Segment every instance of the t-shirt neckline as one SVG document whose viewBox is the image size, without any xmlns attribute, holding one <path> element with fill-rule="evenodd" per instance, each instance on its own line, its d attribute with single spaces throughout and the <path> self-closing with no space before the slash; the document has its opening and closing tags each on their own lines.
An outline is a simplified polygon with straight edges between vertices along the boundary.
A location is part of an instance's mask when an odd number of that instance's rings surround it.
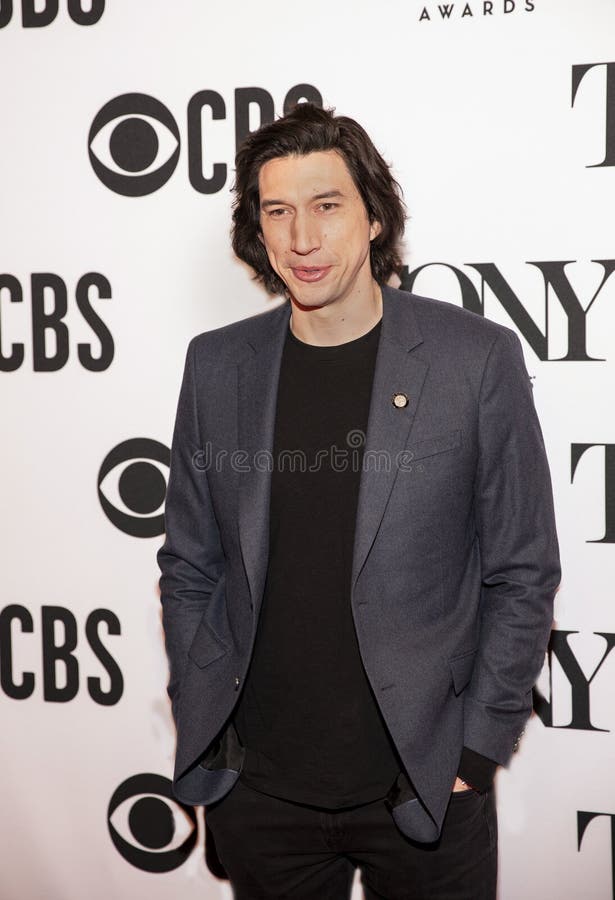
<svg viewBox="0 0 615 900">
<path fill-rule="evenodd" d="M 297 350 L 312 358 L 325 359 L 338 359 L 351 355 L 357 351 L 362 351 L 365 345 L 369 345 L 379 332 L 382 321 L 382 316 L 369 331 L 355 339 L 335 345 L 313 345 L 301 340 L 292 332 L 289 319 L 287 330 L 287 339 Z"/>
</svg>

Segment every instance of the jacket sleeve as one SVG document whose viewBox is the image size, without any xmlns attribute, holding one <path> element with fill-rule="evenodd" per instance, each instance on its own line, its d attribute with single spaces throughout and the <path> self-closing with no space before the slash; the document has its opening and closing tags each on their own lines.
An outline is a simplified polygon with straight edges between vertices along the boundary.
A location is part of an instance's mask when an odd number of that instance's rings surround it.
<svg viewBox="0 0 615 900">
<path fill-rule="evenodd" d="M 478 460 L 474 488 L 476 534 L 479 545 L 482 575 L 479 643 L 472 677 L 464 705 L 464 746 L 500 764 L 507 765 L 532 709 L 532 689 L 542 668 L 553 619 L 553 602 L 561 574 L 550 473 L 540 424 L 535 409 L 531 382 L 525 366 L 520 340 L 512 330 L 502 326 L 490 349 L 480 387 L 478 421 Z"/>
<path fill-rule="evenodd" d="M 160 586 L 165 647 L 169 663 L 170 677 L 167 689 L 176 719 L 178 694 L 187 660 L 187 652 L 213 589 L 224 571 L 224 555 L 208 486 L 207 472 L 204 466 L 197 408 L 195 358 L 195 337 L 188 344 L 172 439 L 170 467 L 165 504 L 165 540 L 157 554 L 157 561 L 161 571 Z"/>
</svg>

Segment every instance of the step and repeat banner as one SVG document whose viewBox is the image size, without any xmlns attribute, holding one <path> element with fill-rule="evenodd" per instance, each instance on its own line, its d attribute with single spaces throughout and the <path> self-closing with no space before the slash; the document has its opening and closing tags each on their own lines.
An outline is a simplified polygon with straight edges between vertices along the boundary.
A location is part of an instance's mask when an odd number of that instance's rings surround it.
<svg viewBox="0 0 615 900">
<path fill-rule="evenodd" d="M 161 623 L 156 552 L 164 540 L 164 503 L 172 429 L 187 344 L 193 335 L 266 310 L 280 300 L 266 297 L 232 255 L 229 238 L 235 148 L 246 134 L 305 98 L 361 121 L 401 182 L 410 214 L 401 287 L 456 304 L 515 329 L 521 339 L 551 465 L 563 569 L 551 642 L 535 693 L 535 711 L 510 766 L 497 774 L 500 845 L 500 900 L 604 900 L 615 897 L 615 7 L 612 0 L 508 0 L 449 2 L 312 0 L 306 7 L 278 0 L 217 4 L 187 0 L 0 0 L 0 360 L 2 391 L 0 673 L 2 802 L 0 900 L 230 899 L 208 841 L 203 808 L 184 807 L 170 794 L 175 737 L 166 688 L 168 674 Z"/>
</svg>

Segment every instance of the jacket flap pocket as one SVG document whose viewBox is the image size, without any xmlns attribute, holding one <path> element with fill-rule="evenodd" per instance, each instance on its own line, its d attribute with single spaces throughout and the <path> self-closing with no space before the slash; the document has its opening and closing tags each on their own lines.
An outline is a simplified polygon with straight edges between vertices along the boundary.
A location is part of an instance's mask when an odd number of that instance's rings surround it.
<svg viewBox="0 0 615 900">
<path fill-rule="evenodd" d="M 418 441 L 408 446 L 407 450 L 412 454 L 411 461 L 417 460 L 443 452 L 454 449 L 460 445 L 461 441 L 461 431 L 459 429 Z"/>
<path fill-rule="evenodd" d="M 470 681 L 472 676 L 474 662 L 477 650 L 475 649 L 459 656 L 449 659 L 449 663 L 452 675 L 453 684 L 456 696 L 460 694 Z"/>
<path fill-rule="evenodd" d="M 227 650 L 220 640 L 213 632 L 203 619 L 201 620 L 188 651 L 188 655 L 201 669 L 220 657 L 226 654 Z"/>
</svg>

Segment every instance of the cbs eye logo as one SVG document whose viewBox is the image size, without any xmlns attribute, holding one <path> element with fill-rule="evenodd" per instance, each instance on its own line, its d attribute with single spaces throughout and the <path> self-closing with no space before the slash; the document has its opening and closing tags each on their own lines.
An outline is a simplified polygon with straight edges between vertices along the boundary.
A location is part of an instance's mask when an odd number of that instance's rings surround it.
<svg viewBox="0 0 615 900">
<path fill-rule="evenodd" d="M 96 174 L 103 184 L 114 192 L 131 197 L 142 196 L 155 192 L 167 182 L 176 168 L 180 151 L 180 134 L 176 122 L 167 107 L 153 97 L 138 93 L 130 93 L 115 98 L 102 107 L 92 122 L 88 137 L 88 151 L 91 164 Z"/>
<path fill-rule="evenodd" d="M 162 467 L 168 471 L 170 464 L 170 450 L 164 445 L 155 440 L 144 438 L 135 438 L 120 443 L 108 453 L 100 468 L 98 476 L 98 494 L 101 505 L 108 519 L 121 531 L 134 537 L 148 538 L 161 535 L 164 531 L 164 503 L 166 492 L 167 476 Z"/>
<path fill-rule="evenodd" d="M 116 849 L 127 862 L 139 869 L 153 873 L 168 872 L 181 866 L 193 850 L 198 836 L 196 813 L 193 807 L 185 806 L 173 798 L 170 779 L 155 774 L 145 773 L 130 777 L 117 788 L 110 800 L 107 813 L 107 822 L 110 836 Z"/>
</svg>

